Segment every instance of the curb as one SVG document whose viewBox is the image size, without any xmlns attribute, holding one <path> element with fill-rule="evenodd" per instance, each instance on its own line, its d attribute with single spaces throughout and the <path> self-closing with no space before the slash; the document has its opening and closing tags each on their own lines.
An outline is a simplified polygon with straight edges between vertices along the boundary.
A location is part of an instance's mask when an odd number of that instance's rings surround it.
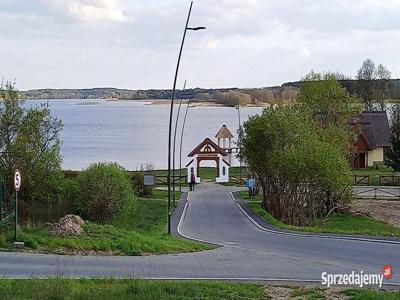
<svg viewBox="0 0 400 300">
<path fill-rule="evenodd" d="M 259 229 L 266 232 L 283 235 L 300 237 L 313 238 L 331 239 L 338 240 L 347 240 L 367 242 L 381 243 L 390 244 L 400 245 L 400 241 L 396 240 L 380 239 L 376 239 L 365 237 L 356 237 L 346 236 L 334 235 L 320 234 L 314 233 L 316 234 L 305 233 L 293 231 L 285 231 L 277 229 L 268 229 L 261 225 L 243 209 L 241 205 L 238 203 L 233 195 L 233 192 L 230 192 L 231 199 L 236 205 L 245 217 L 247 217 L 250 221 L 254 225 Z"/>
</svg>

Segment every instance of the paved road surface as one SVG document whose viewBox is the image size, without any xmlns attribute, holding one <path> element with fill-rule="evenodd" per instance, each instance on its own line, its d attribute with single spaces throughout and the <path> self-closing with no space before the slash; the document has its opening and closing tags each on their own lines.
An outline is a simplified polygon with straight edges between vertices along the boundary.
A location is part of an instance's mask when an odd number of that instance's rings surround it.
<svg viewBox="0 0 400 300">
<path fill-rule="evenodd" d="M 264 231 L 256 227 L 239 209 L 230 195 L 234 188 L 223 187 L 215 184 L 201 184 L 195 192 L 189 194 L 188 203 L 179 227 L 181 233 L 186 236 L 223 245 L 217 249 L 197 253 L 140 257 L 86 257 L 0 253 L 0 276 L 10 277 L 49 276 L 102 277 L 179 278 L 209 278 L 271 280 L 277 279 L 286 280 L 316 281 L 321 279 L 321 272 L 342 273 L 349 273 L 354 270 L 375 273 L 380 272 L 384 265 L 389 264 L 394 268 L 394 276 L 388 283 L 400 283 L 400 244 L 330 238 L 324 238 L 316 236 L 306 237 L 299 235 L 290 235 Z"/>
<path fill-rule="evenodd" d="M 377 199 L 396 200 L 400 200 L 400 187 L 398 186 L 353 186 L 353 197 L 356 198 Z"/>
</svg>

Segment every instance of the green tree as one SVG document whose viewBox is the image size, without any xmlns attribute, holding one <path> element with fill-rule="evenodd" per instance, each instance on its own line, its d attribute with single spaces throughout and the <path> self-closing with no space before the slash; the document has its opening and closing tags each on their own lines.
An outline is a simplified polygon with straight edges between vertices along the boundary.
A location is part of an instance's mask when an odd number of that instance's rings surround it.
<svg viewBox="0 0 400 300">
<path fill-rule="evenodd" d="M 350 159 L 353 155 L 355 143 L 358 137 L 357 131 L 357 127 L 351 126 L 352 120 L 362 112 L 363 107 L 361 99 L 355 96 L 351 96 L 348 92 L 336 79 L 336 74 L 329 73 L 323 74 L 312 72 L 306 75 L 300 86 L 299 94 L 296 101 L 301 105 L 304 112 L 310 114 L 315 121 L 322 132 L 321 138 L 333 144 L 340 146 L 344 154 Z"/>
<path fill-rule="evenodd" d="M 386 158 L 385 164 L 393 168 L 396 172 L 400 172 L 400 104 L 396 103 L 391 109 L 392 114 L 390 119 L 391 135 L 391 139 L 392 149 L 387 153 Z"/>
<path fill-rule="evenodd" d="M 263 207 L 275 217 L 288 224 L 297 225 L 311 225 L 328 214 L 332 208 L 337 208 L 347 203 L 349 199 L 349 186 L 351 182 L 350 170 L 348 162 L 343 155 L 340 147 L 324 140 L 317 123 L 309 114 L 305 114 L 302 106 L 294 105 L 265 109 L 261 115 L 251 117 L 244 125 L 243 134 L 240 140 L 242 148 L 241 157 L 256 176 L 261 188 Z"/>
<path fill-rule="evenodd" d="M 105 223 L 109 221 L 120 212 L 124 208 L 132 210 L 135 209 L 135 200 L 132 188 L 131 183 L 124 169 L 116 163 L 94 163 L 81 173 L 77 179 L 78 191 L 78 195 L 74 202 L 74 206 L 77 212 L 84 218 L 100 223 Z"/>
<path fill-rule="evenodd" d="M 31 198 L 39 199 L 49 194 L 57 192 L 63 176 L 61 169 L 62 157 L 60 153 L 60 149 L 61 143 L 59 135 L 63 127 L 61 120 L 52 117 L 48 104 L 43 104 L 28 108 L 24 106 L 19 93 L 15 88 L 13 84 L 8 82 L 0 87 L 0 153 L 1 175 L 7 183 L 9 191 L 13 190 L 13 175 L 16 168 L 20 168 L 23 182 L 21 192 L 21 200 L 26 201 L 33 199 Z"/>
</svg>

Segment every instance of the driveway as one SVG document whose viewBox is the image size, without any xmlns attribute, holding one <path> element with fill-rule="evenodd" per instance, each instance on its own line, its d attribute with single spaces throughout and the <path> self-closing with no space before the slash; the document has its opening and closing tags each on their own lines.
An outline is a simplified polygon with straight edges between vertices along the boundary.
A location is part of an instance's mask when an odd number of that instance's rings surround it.
<svg viewBox="0 0 400 300">
<path fill-rule="evenodd" d="M 394 271 L 394 276 L 388 283 L 400 284 L 400 243 L 391 241 L 355 240 L 321 236 L 289 234 L 262 230 L 258 227 L 239 209 L 230 194 L 235 188 L 206 183 L 198 186 L 195 192 L 190 193 L 178 226 L 179 232 L 186 237 L 217 244 L 222 246 L 213 250 L 195 253 L 141 257 L 90 257 L 41 255 L 14 253 L 0 253 L 0 276 L 11 277 L 48 276 L 87 277 L 123 277 L 189 279 L 201 279 L 205 278 L 218 279 L 300 281 L 320 281 L 322 272 L 337 273 L 347 273 L 362 271 L 370 273 L 380 273 L 384 265 L 390 264 Z"/>
</svg>

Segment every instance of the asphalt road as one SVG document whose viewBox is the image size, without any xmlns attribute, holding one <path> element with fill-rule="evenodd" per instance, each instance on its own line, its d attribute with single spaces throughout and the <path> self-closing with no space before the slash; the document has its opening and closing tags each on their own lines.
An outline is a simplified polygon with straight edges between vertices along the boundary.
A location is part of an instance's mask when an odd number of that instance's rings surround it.
<svg viewBox="0 0 400 300">
<path fill-rule="evenodd" d="M 265 231 L 256 226 L 239 208 L 229 193 L 236 189 L 213 184 L 201 184 L 194 192 L 190 193 L 178 226 L 179 232 L 187 237 L 221 245 L 218 249 L 196 253 L 140 257 L 91 257 L 40 255 L 16 253 L 0 253 L 0 276 L 9 277 L 28 277 L 33 276 L 42 277 L 55 276 L 78 277 L 108 277 L 194 279 L 212 278 L 219 279 L 305 281 L 320 281 L 322 272 L 337 273 L 347 273 L 363 271 L 365 273 L 381 273 L 383 266 L 388 264 L 392 266 L 394 274 L 391 280 L 385 280 L 385 283 L 400 284 L 400 242 L 355 240 L 311 235 L 302 235 Z"/>
<path fill-rule="evenodd" d="M 363 198 L 368 199 L 376 199 L 395 200 L 399 201 L 400 199 L 400 187 L 398 186 L 353 186 L 353 197 L 363 199 Z"/>
</svg>

